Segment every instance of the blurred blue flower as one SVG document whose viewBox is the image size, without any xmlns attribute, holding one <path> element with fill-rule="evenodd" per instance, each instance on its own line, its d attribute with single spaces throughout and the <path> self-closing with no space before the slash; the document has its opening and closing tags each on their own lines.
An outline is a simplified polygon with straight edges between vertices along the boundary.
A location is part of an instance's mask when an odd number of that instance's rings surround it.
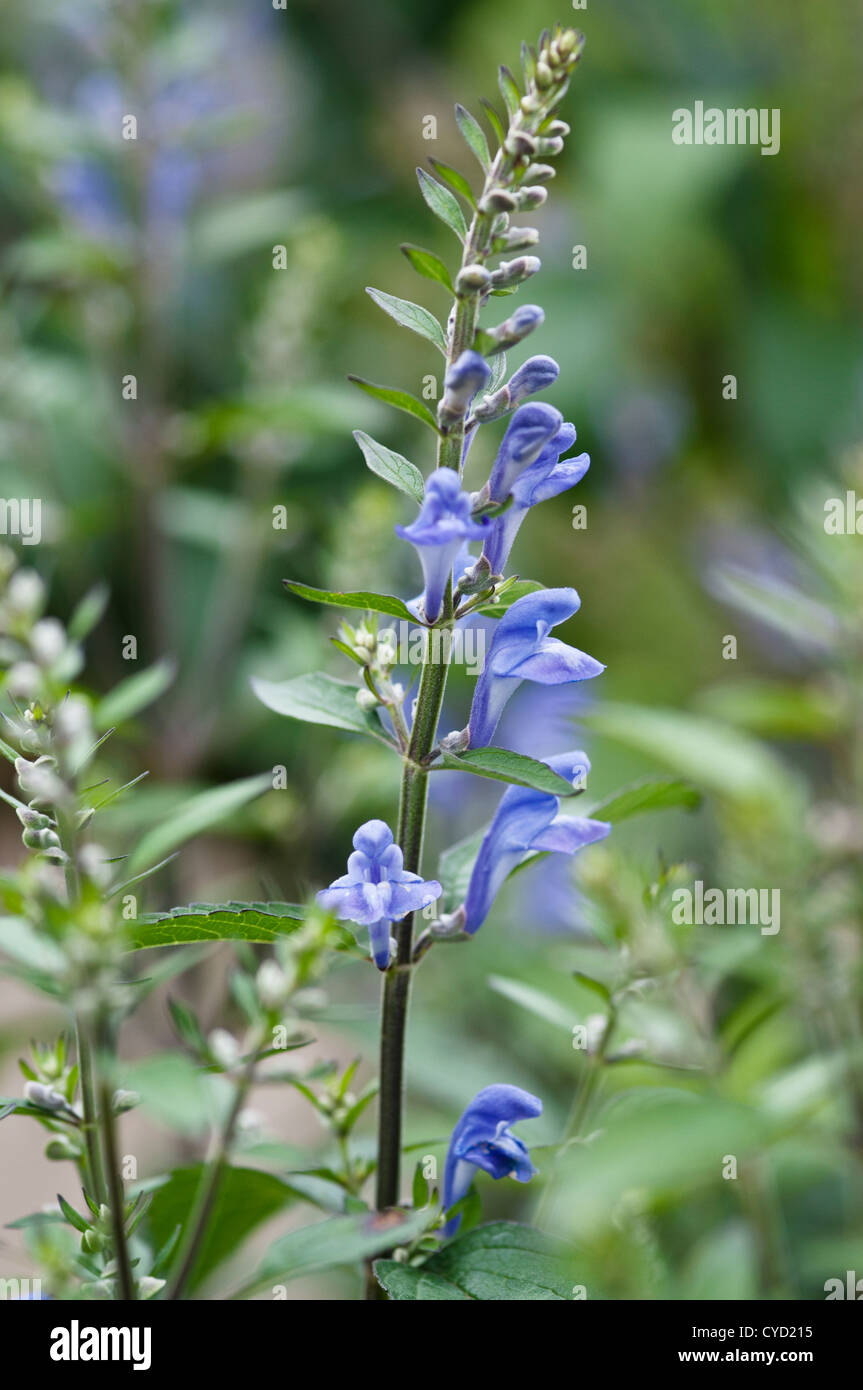
<svg viewBox="0 0 863 1390">
<path fill-rule="evenodd" d="M 513 785 L 504 792 L 495 815 L 482 841 L 471 875 L 465 901 L 458 913 L 463 931 L 474 934 L 487 917 L 497 893 L 509 875 L 530 853 L 553 852 L 572 855 L 585 846 L 605 838 L 611 830 L 610 823 L 560 814 L 560 799 L 555 795 Z M 542 760 L 554 771 L 574 784 L 584 781 L 591 765 L 585 753 L 574 751 Z"/>
<path fill-rule="evenodd" d="M 573 588 L 539 590 L 515 601 L 499 621 L 474 692 L 468 727 L 469 746 L 475 748 L 489 746 L 506 703 L 524 679 L 544 685 L 559 685 L 596 677 L 606 667 L 588 655 L 548 635 L 551 629 L 573 615 L 580 606 L 580 599 Z"/>
<path fill-rule="evenodd" d="M 490 500 L 501 504 L 508 498 L 515 481 L 522 471 L 534 462 L 544 448 L 557 433 L 563 422 L 563 417 L 558 410 L 544 403 L 532 403 L 520 407 L 513 416 L 505 433 L 491 472 L 488 485 Z"/>
<path fill-rule="evenodd" d="M 387 969 L 390 957 L 390 924 L 411 912 L 421 910 L 441 895 L 441 885 L 435 881 L 424 881 L 421 876 L 404 870 L 402 850 L 396 845 L 391 829 L 381 820 L 371 820 L 359 827 L 353 838 L 354 851 L 348 859 L 347 873 L 317 894 L 317 902 L 343 920 L 368 927 L 373 958 L 379 969 Z"/>
<path fill-rule="evenodd" d="M 496 1179 L 512 1175 L 518 1182 L 528 1182 L 536 1171 L 530 1159 L 526 1145 L 508 1127 L 520 1120 L 538 1117 L 542 1112 L 542 1101 L 517 1086 L 496 1083 L 481 1090 L 468 1105 L 454 1128 L 446 1158 L 443 1193 L 443 1210 L 448 1212 L 467 1195 L 478 1167 Z M 460 1214 L 449 1220 L 443 1230 L 446 1236 L 454 1236 L 461 1222 Z"/>
<path fill-rule="evenodd" d="M 441 468 L 432 473 L 426 483 L 424 500 L 416 520 L 407 527 L 395 526 L 396 533 L 413 544 L 420 557 L 425 581 L 424 610 L 427 621 L 432 622 L 439 616 L 446 586 L 449 581 L 455 560 L 459 557 L 466 542 L 485 538 L 490 528 L 490 520 L 476 521 L 472 519 L 470 494 L 462 490 L 458 474 L 450 468 Z"/>
<path fill-rule="evenodd" d="M 535 460 L 516 479 L 511 488 L 513 501 L 509 508 L 492 522 L 492 529 L 484 548 L 484 554 L 493 575 L 503 573 L 518 531 L 529 509 L 540 502 L 549 500 L 577 484 L 589 468 L 590 458 L 586 453 L 561 461 L 560 456 L 575 442 L 576 430 L 572 424 L 565 422 Z"/>
</svg>

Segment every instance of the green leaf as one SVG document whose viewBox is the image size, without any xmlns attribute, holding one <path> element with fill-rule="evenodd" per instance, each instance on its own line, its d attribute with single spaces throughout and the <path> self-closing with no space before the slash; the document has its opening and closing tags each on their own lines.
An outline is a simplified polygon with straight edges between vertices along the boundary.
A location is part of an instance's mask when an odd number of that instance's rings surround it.
<svg viewBox="0 0 863 1390">
<path fill-rule="evenodd" d="M 410 1242 L 424 1231 L 428 1223 L 428 1211 L 404 1215 L 393 1210 L 379 1214 L 356 1213 L 304 1226 L 276 1240 L 267 1252 L 254 1280 L 243 1293 L 270 1284 L 275 1284 L 342 1265 L 352 1265 L 397 1245 Z"/>
<path fill-rule="evenodd" d="M 430 162 L 439 176 L 458 194 L 465 198 L 472 207 L 476 206 L 475 196 L 468 180 L 455 169 L 441 161 L 430 157 Z"/>
<path fill-rule="evenodd" d="M 827 649 L 835 646 L 839 633 L 837 619 L 830 609 L 783 580 L 749 571 L 742 567 L 729 565 L 717 567 L 711 574 L 711 586 L 718 597 L 729 602 L 758 621 L 773 627 L 798 645 Z"/>
<path fill-rule="evenodd" d="M 76 606 L 69 620 L 67 627 L 68 634 L 71 640 L 77 642 L 83 641 L 97 625 L 103 616 L 108 604 L 110 593 L 108 586 L 100 582 L 87 593 Z"/>
<path fill-rule="evenodd" d="M 607 797 L 592 807 L 589 814 L 593 817 L 616 823 L 632 816 L 655 810 L 674 808 L 695 809 L 702 803 L 702 795 L 688 783 L 677 780 L 658 780 L 637 783 Z"/>
<path fill-rule="evenodd" d="M 208 789 L 194 796 L 143 837 L 128 860 L 128 869 L 132 875 L 150 866 L 189 840 L 208 830 L 214 825 L 232 816 L 250 801 L 272 787 L 272 775 L 268 772 L 235 781 L 224 786 Z"/>
<path fill-rule="evenodd" d="M 393 746 L 384 731 L 376 712 L 362 710 L 356 702 L 357 686 L 322 673 L 314 673 L 279 682 L 270 682 L 255 678 L 251 680 L 252 689 L 261 703 L 276 713 L 304 722 L 323 725 L 368 735 L 389 747 Z"/>
<path fill-rule="evenodd" d="M 354 430 L 354 437 L 362 452 L 367 466 L 372 472 L 415 500 L 419 506 L 423 503 L 424 492 L 424 484 L 422 475 L 419 469 L 407 459 L 378 442 L 361 430 Z"/>
<path fill-rule="evenodd" d="M 520 109 L 521 94 L 513 75 L 507 66 L 501 65 L 499 72 L 498 86 L 511 119 Z"/>
<path fill-rule="evenodd" d="M 449 271 L 443 261 L 434 254 L 414 245 L 406 243 L 399 247 L 413 267 L 418 273 L 426 278 L 444 286 L 450 293 L 454 293 L 454 289 Z"/>
<path fill-rule="evenodd" d="M 371 287 L 366 287 L 366 291 L 376 304 L 380 307 L 397 322 L 434 344 L 445 357 L 447 352 L 446 339 L 442 328 L 435 316 L 423 307 L 410 301 L 399 298 Z"/>
<path fill-rule="evenodd" d="M 12 917 L 0 918 L 0 951 L 23 966 L 52 975 L 64 976 L 69 965 L 64 952 L 58 944 L 43 932 L 38 932 L 23 919 Z"/>
<path fill-rule="evenodd" d="M 439 433 L 435 417 L 425 404 L 409 393 L 393 388 L 383 387 L 352 374 L 347 379 L 367 394 L 411 415 L 427 424 L 435 433 Z"/>
<path fill-rule="evenodd" d="M 490 167 L 491 159 L 487 141 L 484 133 L 480 125 L 467 109 L 460 104 L 456 104 L 455 111 L 457 124 L 463 138 L 483 169 L 487 172 Z"/>
<path fill-rule="evenodd" d="M 443 851 L 440 856 L 437 876 L 444 889 L 443 903 L 441 905 L 447 911 L 453 911 L 466 897 L 471 874 L 485 831 L 485 826 L 468 837 Z"/>
<path fill-rule="evenodd" d="M 94 720 L 96 729 L 102 731 L 122 723 L 131 718 L 158 699 L 171 684 L 176 672 L 176 664 L 171 660 L 166 659 L 157 662 L 149 667 L 124 679 L 96 705 Z"/>
<path fill-rule="evenodd" d="M 179 1133 L 196 1134 L 206 1130 L 215 1120 L 231 1093 L 230 1083 L 223 1077 L 205 1073 L 189 1056 L 177 1051 L 169 1051 L 150 1055 L 134 1062 L 118 1064 L 117 1082 L 124 1089 L 133 1090 L 140 1095 L 143 1107 L 161 1124 Z"/>
<path fill-rule="evenodd" d="M 525 755 L 498 748 L 467 749 L 463 754 L 442 753 L 443 765 L 445 769 L 469 772 L 479 776 L 530 788 L 557 796 L 572 796 L 582 790 L 541 762 Z"/>
<path fill-rule="evenodd" d="M 214 1205 L 189 1287 L 195 1289 L 220 1264 L 232 1254 L 255 1228 L 294 1201 L 297 1195 L 290 1186 L 274 1175 L 251 1168 L 227 1167 L 223 1171 Z M 155 1190 L 146 1219 L 146 1228 L 156 1249 L 161 1248 L 171 1237 L 177 1226 L 186 1225 L 200 1182 L 204 1165 L 198 1165 L 174 1170 Z"/>
<path fill-rule="evenodd" d="M 497 619 L 503 616 L 517 600 L 529 594 L 541 590 L 544 586 L 537 581 L 525 580 L 517 580 L 512 583 L 493 601 L 487 601 L 475 610 L 479 615 Z"/>
<path fill-rule="evenodd" d="M 467 228 L 461 207 L 453 193 L 430 176 L 421 168 L 417 168 L 417 174 L 422 194 L 428 206 L 458 237 L 462 241 L 466 240 Z"/>
<path fill-rule="evenodd" d="M 90 1229 L 90 1224 L 58 1193 L 57 1200 L 60 1208 L 67 1221 L 79 1232 L 83 1234 Z"/>
<path fill-rule="evenodd" d="M 505 129 L 500 116 L 493 104 L 483 97 L 481 103 L 489 121 L 501 145 L 503 145 L 506 137 Z"/>
<path fill-rule="evenodd" d="M 464 1299 L 487 1301 L 571 1301 L 573 1285 L 576 1281 L 575 1254 L 571 1247 L 532 1228 L 514 1223 L 500 1222 L 480 1226 L 447 1244 L 418 1267 L 399 1265 L 389 1260 L 375 1263 L 375 1274 L 394 1300 L 421 1299 L 425 1300 Z"/>
<path fill-rule="evenodd" d="M 285 587 L 299 597 L 315 602 L 351 609 L 361 609 L 365 611 L 374 611 L 415 623 L 416 619 L 402 600 L 394 596 L 382 595 L 367 591 L 351 592 L 328 591 L 311 587 L 296 581 L 283 580 Z"/>
<path fill-rule="evenodd" d="M 270 943 L 297 930 L 304 919 L 304 910 L 301 905 L 278 902 L 245 903 L 230 902 L 221 905 L 195 903 L 185 907 L 177 907 L 163 913 L 145 914 L 128 924 L 131 949 L 230 940 L 238 940 L 259 943 Z"/>
<path fill-rule="evenodd" d="M 490 988 L 541 1019 L 570 1033 L 579 1020 L 575 1012 L 564 1005 L 558 1000 L 538 989 L 521 981 L 492 974 L 487 981 Z"/>
</svg>

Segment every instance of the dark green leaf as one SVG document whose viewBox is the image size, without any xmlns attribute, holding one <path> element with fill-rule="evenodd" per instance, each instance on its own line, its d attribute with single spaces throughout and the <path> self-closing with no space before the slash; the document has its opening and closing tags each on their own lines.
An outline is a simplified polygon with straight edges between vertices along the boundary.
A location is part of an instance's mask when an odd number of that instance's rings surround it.
<svg viewBox="0 0 863 1390">
<path fill-rule="evenodd" d="M 314 673 L 279 682 L 273 682 L 252 678 L 251 685 L 258 699 L 268 708 L 279 714 L 304 722 L 324 725 L 371 736 L 390 747 L 392 742 L 386 735 L 376 712 L 362 710 L 357 703 L 356 696 L 358 687 L 323 673 Z"/>
<path fill-rule="evenodd" d="M 531 788 L 557 796 L 572 796 L 582 790 L 538 760 L 504 749 L 492 748 L 468 749 L 460 755 L 443 753 L 443 764 L 446 769 L 469 772 L 479 776 Z"/>
<path fill-rule="evenodd" d="M 422 194 L 427 204 L 437 217 L 441 220 L 464 242 L 467 232 L 467 227 L 461 207 L 453 193 L 430 176 L 422 169 L 418 167 L 417 172 Z"/>
<path fill-rule="evenodd" d="M 441 284 L 450 292 L 454 294 L 454 289 L 449 271 L 442 260 L 434 254 L 414 245 L 406 243 L 401 245 L 401 250 L 416 271 L 421 275 L 428 279 Z"/>
<path fill-rule="evenodd" d="M 376 1262 L 375 1273 L 394 1300 L 421 1299 L 425 1300 L 468 1299 L 487 1301 L 571 1301 L 577 1272 L 574 1251 L 566 1244 L 529 1227 L 512 1223 L 501 1222 L 480 1226 L 447 1244 L 418 1267 L 398 1265 L 390 1261 Z"/>
<path fill-rule="evenodd" d="M 458 126 L 464 140 L 485 171 L 489 169 L 491 162 L 490 153 L 485 135 L 481 127 L 474 117 L 461 104 L 456 104 L 455 111 Z"/>
<path fill-rule="evenodd" d="M 304 909 L 300 905 L 276 902 L 246 903 L 231 902 L 221 905 L 200 903 L 174 908 L 169 912 L 145 915 L 129 923 L 130 943 L 133 949 L 227 940 L 269 943 L 298 929 L 304 918 Z"/>
<path fill-rule="evenodd" d="M 343 592 L 322 590 L 308 586 L 296 581 L 284 580 L 285 587 L 300 597 L 310 601 L 344 608 L 378 612 L 412 622 L 417 621 L 402 600 L 394 596 L 382 595 L 367 591 L 351 592 Z"/>
<path fill-rule="evenodd" d="M 430 162 L 439 176 L 458 194 L 465 198 L 472 207 L 476 206 L 475 196 L 468 180 L 455 169 L 439 160 L 431 157 Z"/>
<path fill-rule="evenodd" d="M 439 433 L 435 417 L 425 404 L 409 393 L 393 388 L 384 387 L 370 382 L 352 374 L 347 379 L 367 394 L 411 415 L 427 424 L 435 433 Z"/>
<path fill-rule="evenodd" d="M 419 469 L 407 459 L 378 442 L 361 430 L 354 430 L 354 436 L 363 454 L 366 464 L 372 472 L 421 504 L 424 496 L 424 484 L 422 475 Z"/>
<path fill-rule="evenodd" d="M 422 306 L 367 286 L 366 291 L 376 304 L 397 322 L 431 342 L 446 356 L 447 348 L 446 339 L 442 328 L 435 316 Z"/>
<path fill-rule="evenodd" d="M 635 784 L 607 797 L 592 808 L 590 813 L 592 817 L 616 823 L 632 816 L 655 810 L 674 808 L 695 809 L 701 804 L 702 798 L 700 793 L 687 782 L 670 779 L 643 782 Z"/>
<path fill-rule="evenodd" d="M 59 1193 L 57 1199 L 60 1208 L 67 1221 L 78 1231 L 83 1234 L 90 1229 L 90 1223 L 85 1220 Z"/>
<path fill-rule="evenodd" d="M 254 1289 L 342 1265 L 351 1265 L 397 1245 L 411 1241 L 424 1231 L 428 1221 L 428 1212 L 404 1214 L 393 1210 L 379 1214 L 356 1213 L 305 1226 L 279 1238 L 269 1249 L 249 1289 Z"/>
</svg>

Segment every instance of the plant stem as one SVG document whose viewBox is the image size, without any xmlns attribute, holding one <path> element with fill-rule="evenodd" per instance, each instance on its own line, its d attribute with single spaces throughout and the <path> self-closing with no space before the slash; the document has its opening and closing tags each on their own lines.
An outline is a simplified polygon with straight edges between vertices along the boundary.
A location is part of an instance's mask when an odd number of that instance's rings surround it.
<svg viewBox="0 0 863 1390">
<path fill-rule="evenodd" d="M 216 1199 L 223 1172 L 229 1156 L 237 1121 L 253 1082 L 259 1048 L 255 1043 L 244 1069 L 236 1083 L 232 1104 L 213 1152 L 205 1168 L 186 1227 L 182 1244 L 178 1254 L 174 1274 L 165 1295 L 167 1300 L 178 1300 L 185 1296 L 186 1287 L 194 1272 Z"/>
<path fill-rule="evenodd" d="M 125 1227 L 125 1196 L 120 1171 L 116 1139 L 116 1123 L 113 1108 L 113 1098 L 110 1086 L 104 1079 L 100 1087 L 100 1112 L 105 1164 L 108 1182 L 114 1250 L 121 1300 L 133 1302 L 136 1298 L 136 1285 L 132 1273 Z"/>
<path fill-rule="evenodd" d="M 93 1200 L 100 1205 L 108 1203 L 108 1191 L 98 1134 L 98 1117 L 92 1048 L 86 1020 L 80 1016 L 75 1019 L 77 1059 L 79 1070 L 79 1079 L 83 1116 L 81 1127 L 83 1131 L 89 1181 Z"/>
</svg>

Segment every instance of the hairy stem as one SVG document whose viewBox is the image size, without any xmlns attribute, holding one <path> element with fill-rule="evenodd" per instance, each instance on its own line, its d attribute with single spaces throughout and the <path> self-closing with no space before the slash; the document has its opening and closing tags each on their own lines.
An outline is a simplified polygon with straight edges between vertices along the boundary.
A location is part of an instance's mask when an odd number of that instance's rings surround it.
<svg viewBox="0 0 863 1390">
<path fill-rule="evenodd" d="M 99 1118 L 97 1105 L 92 1046 L 87 1021 L 79 1015 L 75 1020 L 76 1034 L 77 1060 L 79 1069 L 79 1083 L 83 1116 L 81 1128 L 83 1132 L 89 1182 L 92 1198 L 98 1205 L 107 1204 L 109 1196 L 99 1139 Z"/>
<path fill-rule="evenodd" d="M 105 1164 L 109 1192 L 114 1254 L 120 1296 L 123 1301 L 134 1301 L 136 1297 L 136 1287 L 132 1272 L 125 1226 L 125 1197 L 120 1170 L 112 1092 L 108 1083 L 103 1079 L 100 1088 L 100 1115 Z"/>
</svg>

